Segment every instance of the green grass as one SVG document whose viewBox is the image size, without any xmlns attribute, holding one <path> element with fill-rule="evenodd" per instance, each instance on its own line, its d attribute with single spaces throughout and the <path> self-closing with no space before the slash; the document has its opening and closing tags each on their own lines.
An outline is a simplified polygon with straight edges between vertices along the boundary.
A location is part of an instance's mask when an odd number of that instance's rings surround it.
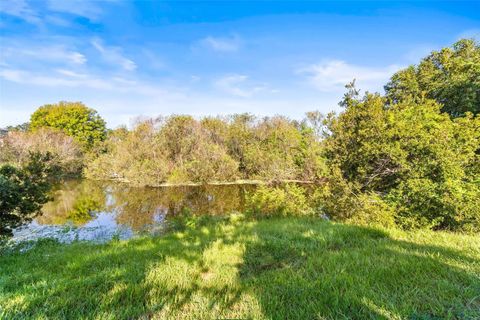
<svg viewBox="0 0 480 320">
<path fill-rule="evenodd" d="M 181 231 L 157 238 L 148 237 L 126 241 L 114 241 L 103 245 L 83 243 L 63 245 L 48 241 L 41 242 L 29 251 L 4 253 L 0 258 L 0 318 L 71 319 L 83 318 L 94 319 L 226 319 L 449 319 L 480 319 L 480 236 L 440 232 L 383 230 L 328 222 L 311 218 L 283 218 L 252 221 L 233 216 L 222 220 L 203 219 Z"/>
</svg>

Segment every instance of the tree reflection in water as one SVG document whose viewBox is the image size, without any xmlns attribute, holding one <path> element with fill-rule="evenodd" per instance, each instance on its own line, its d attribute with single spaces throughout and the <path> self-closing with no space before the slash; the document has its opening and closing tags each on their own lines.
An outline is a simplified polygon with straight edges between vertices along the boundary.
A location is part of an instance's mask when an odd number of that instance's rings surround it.
<svg viewBox="0 0 480 320">
<path fill-rule="evenodd" d="M 45 204 L 42 208 L 42 214 L 36 219 L 39 224 L 46 225 L 61 225 L 69 222 L 77 226 L 82 226 L 93 218 L 95 214 L 104 210 L 106 200 L 104 188 L 101 182 L 93 181 L 87 181 L 71 180 L 56 186 L 52 194 L 53 200 Z"/>
<path fill-rule="evenodd" d="M 245 193 L 255 187 L 248 185 L 230 185 L 216 186 L 210 185 L 198 186 L 164 187 L 132 187 L 126 184 L 85 180 L 69 181 L 59 186 L 53 194 L 54 200 L 46 204 L 42 209 L 43 214 L 37 218 L 36 222 L 42 225 L 62 225 L 71 224 L 80 227 L 93 220 L 100 214 L 109 214 L 114 216 L 117 225 L 130 228 L 135 232 L 152 231 L 170 217 L 183 214 L 200 215 L 208 214 L 216 215 L 239 211 L 243 211 L 245 203 Z"/>
</svg>

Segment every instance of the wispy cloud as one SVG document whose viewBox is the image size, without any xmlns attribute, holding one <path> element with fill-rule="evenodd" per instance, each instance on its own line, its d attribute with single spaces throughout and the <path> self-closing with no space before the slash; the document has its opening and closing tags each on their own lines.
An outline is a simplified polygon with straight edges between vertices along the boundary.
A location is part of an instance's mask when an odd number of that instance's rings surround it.
<svg viewBox="0 0 480 320">
<path fill-rule="evenodd" d="M 356 79 L 359 88 L 371 91 L 380 90 L 394 72 L 398 71 L 401 67 L 396 65 L 392 65 L 384 67 L 369 67 L 350 64 L 344 61 L 338 60 L 326 60 L 317 64 L 313 64 L 297 70 L 297 73 L 306 76 L 310 84 L 319 90 L 325 92 L 339 91 L 344 90 L 345 85 L 355 79 Z"/>
<path fill-rule="evenodd" d="M 121 48 L 117 47 L 110 47 L 104 45 L 101 39 L 96 38 L 91 41 L 92 44 L 100 53 L 105 61 L 113 65 L 118 65 L 125 70 L 130 71 L 136 70 L 137 66 L 135 62 L 123 56 Z"/>
<path fill-rule="evenodd" d="M 264 84 L 247 84 L 248 76 L 244 75 L 236 74 L 231 74 L 233 75 L 228 75 L 216 80 L 214 83 L 215 87 L 229 94 L 240 97 L 246 98 L 250 97 L 259 92 L 267 90 L 267 86 Z"/>
<path fill-rule="evenodd" d="M 48 0 L 48 7 L 51 11 L 56 12 L 66 13 L 87 18 L 91 20 L 95 20 L 99 18 L 102 12 L 99 1 L 73 0 Z"/>
<path fill-rule="evenodd" d="M 205 38 L 201 39 L 199 43 L 203 46 L 215 51 L 220 52 L 234 52 L 238 51 L 241 45 L 241 39 L 236 35 L 230 37 L 217 37 L 209 36 Z"/>
<path fill-rule="evenodd" d="M 0 11 L 1 13 L 16 17 L 24 20 L 30 23 L 38 25 L 42 23 L 42 19 L 40 18 L 38 13 L 30 7 L 26 0 L 13 0 L 9 1 L 0 1 Z"/>
<path fill-rule="evenodd" d="M 128 79 L 116 76 L 102 75 L 84 72 L 83 73 L 67 69 L 56 69 L 49 72 L 34 72 L 27 70 L 10 68 L 5 68 L 0 71 L 0 78 L 4 80 L 24 85 L 32 85 L 40 87 L 60 88 L 62 87 L 84 89 L 88 88 L 116 93 L 132 93 L 155 98 L 160 97 L 178 98 L 183 97 L 182 89 L 178 87 L 155 85 L 134 79 Z"/>
<path fill-rule="evenodd" d="M 112 82 L 86 75 L 78 74 L 72 71 L 64 70 L 58 70 L 56 74 L 47 74 L 37 73 L 25 70 L 17 69 L 4 69 L 0 71 L 0 78 L 13 82 L 25 85 L 32 85 L 48 87 L 87 87 L 97 89 L 112 89 L 113 85 Z"/>
<path fill-rule="evenodd" d="M 102 14 L 102 10 L 97 1 L 71 0 L 48 0 L 47 2 L 20 0 L 5 0 L 0 2 L 0 12 L 23 20 L 29 23 L 42 27 L 47 23 L 55 25 L 66 26 L 70 25 L 69 21 L 59 16 L 64 14 L 84 17 L 91 20 L 98 20 Z"/>
<path fill-rule="evenodd" d="M 10 63 L 25 65 L 25 60 L 31 64 L 36 62 L 42 64 L 46 63 L 82 65 L 86 63 L 87 59 L 85 55 L 75 50 L 62 45 L 54 45 L 36 46 L 31 43 L 26 43 L 23 42 L 19 43 L 4 44 L 0 53 L 0 60 L 4 65 L 8 65 Z"/>
</svg>

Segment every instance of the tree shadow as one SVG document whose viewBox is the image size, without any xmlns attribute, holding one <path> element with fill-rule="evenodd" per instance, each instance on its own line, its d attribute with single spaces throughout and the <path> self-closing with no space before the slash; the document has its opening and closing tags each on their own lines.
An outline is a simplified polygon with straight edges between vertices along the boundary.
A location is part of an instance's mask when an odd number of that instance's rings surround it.
<svg viewBox="0 0 480 320">
<path fill-rule="evenodd" d="M 480 283 L 477 269 L 463 269 L 462 264 L 479 265 L 480 261 L 459 251 L 441 246 L 423 245 L 393 239 L 385 232 L 371 228 L 329 223 L 316 219 L 262 220 L 258 222 L 219 220 L 213 223 L 207 219 L 178 233 L 156 238 L 145 238 L 102 245 L 73 244 L 69 246 L 49 243 L 40 244 L 38 249 L 5 259 L 2 266 L 0 288 L 6 318 L 88 318 L 141 319 L 158 318 L 209 318 L 238 313 L 243 318 L 290 319 L 380 319 L 396 318 L 419 319 L 467 319 L 480 315 Z M 216 246 L 242 248 L 237 261 L 228 261 L 229 256 L 208 257 L 208 251 Z M 259 308 L 256 313 L 245 310 L 236 312 L 246 295 L 252 296 Z M 217 259 L 226 264 L 223 275 L 215 274 Z M 192 309 L 192 300 L 203 307 L 202 311 Z M 222 276 L 228 277 L 229 281 L 214 280 Z M 16 261 L 30 260 L 19 267 Z"/>
<path fill-rule="evenodd" d="M 260 303 L 265 317 L 269 319 L 383 319 L 399 318 L 414 319 L 473 319 L 480 316 L 480 282 L 479 271 L 465 270 L 457 265 L 467 262 L 471 265 L 480 265 L 480 261 L 455 250 L 439 246 L 425 245 L 390 238 L 386 232 L 372 228 L 340 224 L 327 224 L 319 228 L 303 223 L 296 228 L 289 226 L 278 226 L 275 232 L 264 232 L 261 227 L 255 231 L 257 238 L 247 244 L 243 263 L 240 267 L 240 279 L 245 287 L 251 287 Z"/>
<path fill-rule="evenodd" d="M 113 242 L 102 245 L 89 244 L 82 242 L 64 245 L 51 241 L 40 242 L 35 249 L 25 253 L 12 254 L 6 268 L 0 271 L 0 294 L 5 300 L 0 303 L 0 317 L 15 318 L 104 318 L 125 319 L 148 318 L 163 312 L 167 315 L 179 312 L 191 301 L 193 295 L 202 295 L 208 298 L 208 309 L 227 309 L 238 300 L 242 292 L 240 287 L 232 288 L 227 284 L 214 287 L 202 286 L 198 285 L 208 277 L 209 270 L 205 262 L 204 252 L 215 242 L 230 243 L 238 241 L 237 237 L 242 231 L 227 237 L 219 231 L 223 218 L 211 218 L 221 222 L 213 223 L 208 219 L 198 218 L 194 226 L 184 228 L 182 232 L 166 236 L 135 239 L 128 242 Z M 173 261 L 183 269 L 177 271 L 185 273 L 178 279 L 167 279 L 152 273 L 156 266 L 167 265 Z M 22 255 L 29 261 L 27 265 L 23 264 L 21 273 L 16 271 L 15 259 Z M 16 305 L 15 299 L 22 303 Z"/>
</svg>

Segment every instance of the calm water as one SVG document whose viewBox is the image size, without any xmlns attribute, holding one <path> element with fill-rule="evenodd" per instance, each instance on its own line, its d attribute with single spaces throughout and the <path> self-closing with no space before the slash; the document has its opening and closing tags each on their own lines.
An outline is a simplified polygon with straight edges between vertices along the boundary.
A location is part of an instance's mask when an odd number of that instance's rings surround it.
<svg viewBox="0 0 480 320">
<path fill-rule="evenodd" d="M 222 214 L 244 210 L 245 193 L 254 188 L 250 185 L 201 186 L 144 188 L 132 187 L 125 184 L 84 180 L 79 181 L 68 181 L 58 186 L 53 193 L 54 199 L 42 207 L 42 214 L 30 223 L 19 228 L 14 231 L 13 241 L 33 240 L 41 238 L 55 238 L 62 242 L 70 242 L 74 240 L 106 241 L 113 238 L 127 239 L 140 234 L 160 234 L 166 230 L 170 218 L 184 214 Z"/>
</svg>

